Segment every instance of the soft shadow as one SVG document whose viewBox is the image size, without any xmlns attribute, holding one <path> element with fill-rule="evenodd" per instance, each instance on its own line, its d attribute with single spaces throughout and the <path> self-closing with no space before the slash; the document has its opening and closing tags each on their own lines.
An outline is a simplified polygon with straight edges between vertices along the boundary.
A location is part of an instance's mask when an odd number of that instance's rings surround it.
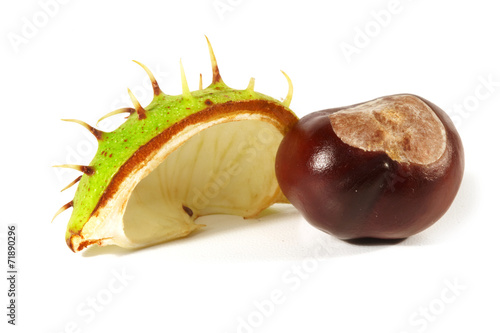
<svg viewBox="0 0 500 333">
<path fill-rule="evenodd" d="M 287 204 L 277 204 L 263 210 L 257 217 L 246 219 L 240 216 L 219 214 L 209 215 L 198 218 L 195 222 L 198 224 L 205 224 L 205 227 L 193 232 L 186 237 L 180 238 L 157 244 L 135 249 L 126 249 L 115 245 L 101 246 L 94 244 L 90 246 L 80 254 L 84 257 L 93 257 L 101 255 L 108 255 L 123 256 L 150 249 L 161 249 L 164 247 L 168 247 L 180 245 L 184 243 L 197 242 L 206 238 L 209 238 L 221 233 L 227 233 L 232 230 L 250 228 L 255 227 L 255 225 L 277 223 L 287 219 L 300 216 L 299 212 L 291 205 Z"/>
<path fill-rule="evenodd" d="M 395 239 L 388 239 L 368 238 L 357 238 L 359 239 L 345 240 L 345 242 L 355 245 L 370 246 L 391 245 L 398 244 L 404 241 L 407 238 Z"/>
<path fill-rule="evenodd" d="M 215 234 L 226 233 L 236 229 L 240 230 L 241 229 L 254 228 L 261 225 L 271 225 L 285 221 L 283 220 L 298 218 L 301 214 L 291 205 L 277 204 L 263 210 L 257 217 L 244 219 L 243 217 L 232 215 L 224 215 L 220 214 L 201 217 L 195 222 L 199 224 L 205 224 L 208 226 L 193 233 L 193 236 L 199 238 L 210 237 Z"/>
<path fill-rule="evenodd" d="M 120 247 L 115 245 L 101 246 L 93 244 L 82 252 L 82 256 L 85 257 L 91 257 L 103 255 L 110 255 L 121 256 L 129 254 L 136 252 L 136 250 L 123 248 Z"/>
</svg>

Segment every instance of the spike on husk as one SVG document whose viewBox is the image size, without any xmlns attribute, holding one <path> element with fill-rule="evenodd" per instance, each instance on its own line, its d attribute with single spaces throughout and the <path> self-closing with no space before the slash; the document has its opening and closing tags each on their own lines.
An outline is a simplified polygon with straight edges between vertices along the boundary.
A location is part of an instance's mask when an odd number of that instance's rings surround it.
<svg viewBox="0 0 500 333">
<path fill-rule="evenodd" d="M 246 90 L 250 91 L 254 91 L 255 82 L 255 78 L 252 77 L 249 82 L 248 86 L 247 86 Z"/>
<path fill-rule="evenodd" d="M 62 192 L 70 188 L 74 185 L 78 183 L 81 179 L 82 177 L 81 175 L 79 176 L 74 180 L 62 189 L 61 192 Z"/>
<path fill-rule="evenodd" d="M 148 67 L 141 63 L 135 60 L 132 60 L 139 65 L 145 70 L 147 74 L 150 79 L 152 85 L 154 96 L 157 96 L 161 94 L 161 90 L 159 87 L 158 83 L 153 74 L 149 69 Z"/>
<path fill-rule="evenodd" d="M 288 83 L 288 87 L 289 87 L 287 95 L 283 102 L 284 105 L 288 107 L 290 106 L 293 94 L 293 85 L 291 80 L 289 76 L 283 71 L 281 71 L 285 77 Z"/>
<path fill-rule="evenodd" d="M 71 201 L 61 207 L 55 214 L 52 219 L 51 222 L 53 222 L 55 218 L 63 212 L 65 211 L 73 206 L 73 201 Z"/>
<path fill-rule="evenodd" d="M 146 112 L 137 99 L 130 89 L 128 89 L 128 93 L 134 106 L 134 108 L 138 115 L 139 120 L 145 119 L 146 117 Z"/>
<path fill-rule="evenodd" d="M 66 168 L 73 169 L 81 172 L 88 176 L 92 176 L 93 175 L 95 171 L 93 167 L 91 166 L 78 165 L 70 164 L 65 164 L 61 165 L 56 165 L 52 167 Z"/>
<path fill-rule="evenodd" d="M 191 98 L 192 96 L 188 86 L 188 84 L 185 73 L 184 68 L 182 62 L 182 60 L 180 60 L 180 71 L 181 75 L 182 93 L 183 97 L 187 98 Z"/>
<path fill-rule="evenodd" d="M 110 117 L 118 114 L 127 113 L 131 114 L 135 112 L 135 109 L 133 108 L 121 108 L 114 111 L 108 113 L 102 117 L 96 122 L 96 126 L 102 121 Z"/>
<path fill-rule="evenodd" d="M 210 57 L 212 69 L 212 84 L 216 84 L 219 83 L 224 84 L 221 77 L 216 58 L 211 44 L 207 36 L 205 36 L 209 50 Z"/>
<path fill-rule="evenodd" d="M 74 119 L 62 119 L 62 121 L 71 122 L 76 123 L 81 125 L 85 128 L 95 136 L 97 140 L 101 140 L 103 133 L 103 132 L 99 130 L 80 120 Z"/>
</svg>

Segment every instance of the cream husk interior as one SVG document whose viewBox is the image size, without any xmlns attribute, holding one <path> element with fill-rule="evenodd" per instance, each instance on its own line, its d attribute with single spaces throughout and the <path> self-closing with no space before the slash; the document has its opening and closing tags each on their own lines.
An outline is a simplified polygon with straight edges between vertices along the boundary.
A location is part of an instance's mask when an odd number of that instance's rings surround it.
<svg viewBox="0 0 500 333">
<path fill-rule="evenodd" d="M 123 219 L 123 231 L 129 246 L 154 243 L 185 236 L 201 226 L 194 223 L 195 217 L 211 214 L 229 214 L 252 217 L 274 202 L 279 189 L 275 176 L 274 169 L 276 151 L 283 136 L 274 126 L 266 122 L 257 120 L 245 120 L 215 125 L 196 134 L 174 151 L 156 168 L 137 184 L 128 201 Z"/>
</svg>

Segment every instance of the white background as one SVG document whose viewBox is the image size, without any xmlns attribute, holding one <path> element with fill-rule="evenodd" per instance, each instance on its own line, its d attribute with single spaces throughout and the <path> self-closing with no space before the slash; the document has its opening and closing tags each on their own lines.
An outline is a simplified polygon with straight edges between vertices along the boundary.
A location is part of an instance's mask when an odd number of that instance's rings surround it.
<svg viewBox="0 0 500 333">
<path fill-rule="evenodd" d="M 500 21 L 493 1 L 433 1 L 429 0 L 319 1 L 210 0 L 202 1 L 27 1 L 2 1 L 0 7 L 1 37 L 0 87 L 1 101 L 1 159 L 0 278 L 1 331 L 16 332 L 252 332 L 499 332 L 500 301 L 498 190 L 498 136 L 500 97 Z M 197 89 L 199 73 L 210 79 L 210 65 L 204 34 L 211 39 L 225 83 L 235 88 L 245 88 L 250 77 L 256 77 L 256 90 L 277 98 L 285 98 L 288 85 L 279 70 L 285 70 L 293 80 L 295 91 L 291 107 L 301 117 L 313 111 L 360 102 L 393 93 L 414 93 L 433 101 L 452 116 L 463 139 L 467 166 L 460 192 L 447 214 L 433 227 L 396 245 L 356 246 L 335 239 L 309 226 L 291 206 L 278 207 L 253 222 L 230 216 L 203 217 L 207 229 L 191 237 L 138 251 L 127 251 L 111 247 L 74 254 L 66 246 L 63 235 L 71 212 L 62 213 L 51 225 L 50 220 L 57 209 L 72 198 L 74 188 L 60 194 L 60 189 L 77 176 L 77 171 L 53 169 L 51 165 L 70 162 L 89 163 L 95 144 L 79 125 L 61 122 L 59 118 L 76 118 L 94 124 L 102 115 L 119 107 L 131 106 L 125 90 L 129 86 L 145 106 L 153 96 L 144 71 L 130 60 L 142 61 L 155 73 L 164 93 L 180 94 L 181 87 L 178 63 L 182 57 L 191 89 Z M 7 224 L 18 223 L 18 326 L 7 325 L 6 236 Z"/>
</svg>

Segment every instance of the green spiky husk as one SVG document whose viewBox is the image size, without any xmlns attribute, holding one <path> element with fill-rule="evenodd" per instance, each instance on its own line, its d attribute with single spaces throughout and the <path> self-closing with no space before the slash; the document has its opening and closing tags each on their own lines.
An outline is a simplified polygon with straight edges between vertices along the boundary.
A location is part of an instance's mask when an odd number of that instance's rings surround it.
<svg viewBox="0 0 500 333">
<path fill-rule="evenodd" d="M 235 90 L 228 87 L 221 81 L 212 84 L 205 89 L 194 91 L 187 95 L 172 96 L 161 93 L 155 96 L 150 104 L 144 108 L 148 117 L 140 120 L 137 112 L 132 113 L 122 125 L 112 132 L 103 133 L 99 141 L 97 153 L 89 165 L 93 168 L 94 172 L 91 176 L 83 175 L 76 191 L 73 201 L 73 211 L 66 232 L 66 241 L 70 239 L 72 235 L 78 234 L 92 215 L 106 191 L 115 174 L 119 171 L 123 164 L 133 156 L 139 149 L 168 128 L 194 114 L 215 106 L 236 101 L 253 101 L 260 100 L 284 106 L 277 100 L 249 89 L 241 90 Z M 291 114 L 294 112 L 285 107 Z"/>
</svg>

